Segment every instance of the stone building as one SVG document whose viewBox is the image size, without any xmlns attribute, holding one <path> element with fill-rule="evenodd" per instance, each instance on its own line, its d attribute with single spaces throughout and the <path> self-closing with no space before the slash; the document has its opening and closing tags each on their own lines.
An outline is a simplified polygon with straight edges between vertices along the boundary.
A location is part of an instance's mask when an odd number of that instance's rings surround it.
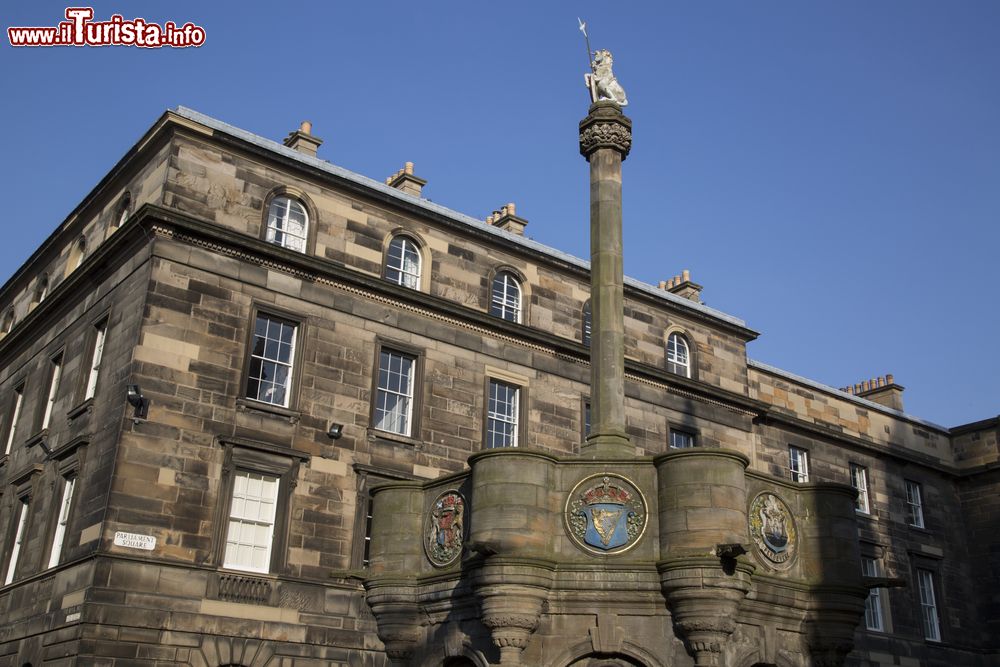
<svg viewBox="0 0 1000 667">
<path fill-rule="evenodd" d="M 182 107 L 163 115 L 0 290 L 0 616 L 0 666 L 81 665 L 313 666 L 466 665 L 624 666 L 881 665 L 1000 665 L 1000 425 L 998 418 L 947 429 L 904 413 L 901 387 L 888 376 L 838 390 L 747 358 L 745 345 L 759 335 L 739 319 L 701 304 L 701 288 L 684 272 L 655 287 L 626 278 L 620 292 L 623 396 L 591 396 L 591 306 L 595 343 L 609 334 L 608 299 L 592 305 L 590 264 L 529 239 L 514 204 L 481 221 L 421 198 L 424 182 L 409 164 L 381 183 L 317 158 L 320 143 L 306 123 L 280 144 Z M 599 434 L 589 439 L 591 398 L 602 401 Z M 610 434 L 607 406 L 619 410 L 623 432 Z"/>
</svg>

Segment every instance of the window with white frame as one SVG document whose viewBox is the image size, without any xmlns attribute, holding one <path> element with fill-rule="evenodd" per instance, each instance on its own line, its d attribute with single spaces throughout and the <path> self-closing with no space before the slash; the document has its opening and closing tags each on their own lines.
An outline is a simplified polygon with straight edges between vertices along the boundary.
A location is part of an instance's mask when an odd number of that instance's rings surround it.
<svg viewBox="0 0 1000 667">
<path fill-rule="evenodd" d="M 4 586 L 13 582 L 18 561 L 21 549 L 26 536 L 26 528 L 29 506 L 27 498 L 19 500 L 18 520 L 15 532 L 13 538 L 12 548 L 10 554 L 4 579 Z"/>
<path fill-rule="evenodd" d="M 924 528 L 925 526 L 923 513 L 922 488 L 920 484 L 909 480 L 905 480 L 905 486 L 907 509 L 908 524 L 915 527 Z"/>
<path fill-rule="evenodd" d="M 865 602 L 865 623 L 868 630 L 883 632 L 884 628 L 881 593 L 881 588 L 869 588 L 869 594 Z M 878 561 L 874 558 L 862 556 L 862 574 L 866 577 L 877 577 L 881 576 Z"/>
<path fill-rule="evenodd" d="M 14 388 L 14 396 L 7 424 L 7 438 L 5 450 L 5 454 L 10 454 L 14 440 L 23 403 L 24 391 L 25 387 L 23 383 Z"/>
<path fill-rule="evenodd" d="M 521 309 L 522 295 L 520 283 L 516 277 L 508 271 L 500 271 L 494 277 L 491 290 L 491 300 L 490 313 L 502 319 L 517 323 L 521 322 Z"/>
<path fill-rule="evenodd" d="M 41 425 L 41 429 L 47 429 L 50 425 L 53 409 L 58 393 L 61 378 L 62 366 L 62 355 L 61 353 L 51 359 L 51 363 L 49 379 L 49 388 L 42 419 Z"/>
<path fill-rule="evenodd" d="M 592 327 L 592 314 L 591 303 L 589 300 L 584 304 L 582 317 L 583 321 L 583 328 L 582 341 L 584 345 L 589 347 L 591 343 Z"/>
<path fill-rule="evenodd" d="M 870 510 L 868 486 L 868 472 L 866 467 L 856 464 L 850 463 L 850 471 L 851 485 L 857 490 L 858 494 L 856 501 L 856 511 L 860 513 L 869 514 Z"/>
<path fill-rule="evenodd" d="M 65 478 L 64 477 L 63 490 L 59 513 L 53 537 L 48 565 L 50 568 L 59 564 L 66 537 L 66 534 L 77 476 L 73 475 Z"/>
<path fill-rule="evenodd" d="M 514 385 L 491 379 L 489 386 L 486 443 L 486 448 L 511 447 L 518 447 L 518 419 L 520 388 Z"/>
<path fill-rule="evenodd" d="M 669 447 L 672 449 L 680 449 L 695 447 L 695 437 L 692 433 L 671 428 L 669 435 Z"/>
<path fill-rule="evenodd" d="M 97 385 L 100 372 L 108 325 L 108 320 L 105 318 L 95 324 L 94 329 L 90 363 L 84 400 L 92 399 L 96 392 Z"/>
<path fill-rule="evenodd" d="M 266 241 L 299 252 L 305 253 L 308 235 L 308 215 L 305 207 L 299 200 L 286 196 L 279 196 L 272 199 L 269 207 L 266 234 Z"/>
<path fill-rule="evenodd" d="M 672 333 L 668 336 L 667 345 L 667 371 L 679 375 L 690 378 L 691 376 L 691 368 L 689 348 L 688 343 L 685 337 L 678 333 Z"/>
<path fill-rule="evenodd" d="M 805 449 L 794 446 L 789 446 L 789 468 L 792 482 L 805 483 L 809 481 L 808 453 Z"/>
<path fill-rule="evenodd" d="M 256 318 L 250 358 L 246 397 L 250 399 L 288 408 L 291 390 L 297 328 L 296 323 L 267 314 L 259 313 Z"/>
<path fill-rule="evenodd" d="M 920 603 L 924 634 L 924 638 L 930 641 L 940 641 L 940 630 L 934 589 L 933 574 L 930 570 L 917 569 Z"/>
<path fill-rule="evenodd" d="M 416 367 L 416 359 L 412 356 L 384 348 L 380 351 L 377 392 L 375 407 L 375 428 L 380 430 L 407 436 L 411 435 L 412 414 L 414 399 L 414 379 Z"/>
<path fill-rule="evenodd" d="M 229 568 L 257 572 L 268 572 L 270 567 L 280 477 L 243 470 L 237 470 L 234 475 L 225 551 L 223 566 Z"/>
<path fill-rule="evenodd" d="M 391 240 L 388 249 L 385 270 L 385 278 L 391 282 L 412 289 L 420 289 L 422 261 L 418 245 L 409 237 L 398 235 Z"/>
</svg>

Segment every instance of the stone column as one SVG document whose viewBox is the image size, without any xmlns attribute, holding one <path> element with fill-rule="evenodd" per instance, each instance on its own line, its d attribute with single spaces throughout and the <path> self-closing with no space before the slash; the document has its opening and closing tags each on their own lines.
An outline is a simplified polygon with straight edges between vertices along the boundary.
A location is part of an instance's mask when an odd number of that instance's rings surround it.
<svg viewBox="0 0 1000 667">
<path fill-rule="evenodd" d="M 631 121 L 613 101 L 598 101 L 591 106 L 587 117 L 580 122 L 580 150 L 590 164 L 591 249 L 591 298 L 592 320 L 591 351 L 591 432 L 581 449 L 581 455 L 588 457 L 627 457 L 635 454 L 625 429 L 624 388 L 623 253 L 622 248 L 622 163 L 631 148 Z"/>
</svg>

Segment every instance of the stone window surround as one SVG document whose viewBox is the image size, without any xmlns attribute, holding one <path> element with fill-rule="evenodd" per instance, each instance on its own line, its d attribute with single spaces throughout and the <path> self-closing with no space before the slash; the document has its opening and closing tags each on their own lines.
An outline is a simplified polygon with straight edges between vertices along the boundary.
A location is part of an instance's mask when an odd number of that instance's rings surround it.
<svg viewBox="0 0 1000 667">
<path fill-rule="evenodd" d="M 800 445 L 790 443 L 788 446 L 788 467 L 791 481 L 798 483 L 808 483 L 810 474 L 809 468 L 810 450 Z M 800 470 L 793 468 L 794 453 L 802 454 L 798 458 Z"/>
<path fill-rule="evenodd" d="M 398 285 L 406 289 L 414 289 L 420 292 L 429 293 L 431 285 L 431 271 L 427 269 L 432 265 L 429 246 L 423 237 L 410 229 L 400 227 L 396 227 L 387 234 L 383 240 L 381 268 L 381 277 L 392 284 Z M 418 283 L 417 287 L 413 288 L 388 278 L 387 273 L 389 266 L 389 254 L 391 245 L 398 238 L 402 238 L 411 242 L 414 246 L 419 256 Z"/>
<path fill-rule="evenodd" d="M 265 196 L 262 205 L 262 213 L 258 238 L 270 244 L 283 248 L 291 252 L 309 255 L 314 255 L 319 218 L 317 208 L 308 195 L 302 189 L 289 185 L 283 185 L 272 188 Z M 271 203 L 278 197 L 286 197 L 298 201 L 304 208 L 306 215 L 306 235 L 305 248 L 301 252 L 267 240 L 268 222 Z"/>
<path fill-rule="evenodd" d="M 921 552 L 908 551 L 913 584 L 910 589 L 915 610 L 917 626 L 920 636 L 927 642 L 938 643 L 944 641 L 944 620 L 941 614 L 941 605 L 940 601 L 949 599 L 942 591 L 943 581 L 940 572 L 942 561 L 937 557 Z M 931 591 L 934 597 L 934 607 L 936 620 L 937 638 L 931 638 L 926 635 L 924 621 L 924 612 L 921 594 L 921 571 L 930 574 Z"/>
<path fill-rule="evenodd" d="M 218 503 L 213 541 L 212 563 L 220 569 L 261 574 L 248 570 L 225 568 L 224 561 L 236 470 L 273 476 L 279 479 L 269 567 L 269 574 L 287 573 L 288 534 L 291 514 L 291 497 L 297 481 L 300 464 L 309 460 L 309 455 L 285 446 L 236 437 L 219 437 L 218 442 L 225 450 L 222 475 L 219 481 Z"/>
<path fill-rule="evenodd" d="M 527 280 L 523 272 L 508 264 L 501 264 L 492 268 L 487 277 L 485 287 L 486 291 L 485 300 L 486 312 L 495 317 L 500 317 L 492 314 L 493 304 L 493 284 L 496 277 L 502 273 L 508 273 L 516 280 L 520 294 L 520 300 L 517 320 L 501 319 L 517 324 L 526 324 L 530 322 L 529 315 L 530 293 Z"/>
<path fill-rule="evenodd" d="M 47 361 L 44 388 L 38 396 L 39 401 L 34 420 L 34 432 L 39 433 L 47 430 L 51 424 L 51 420 L 54 412 L 51 408 L 58 399 L 59 390 L 63 384 L 63 372 L 65 364 L 65 347 L 59 347 L 56 351 L 46 356 Z"/>
<path fill-rule="evenodd" d="M 5 412 L 2 437 L 5 447 L 4 457 L 10 455 L 13 451 L 16 444 L 16 432 L 18 428 L 18 422 L 23 421 L 23 403 L 27 384 L 26 379 L 23 375 L 13 379 L 11 383 L 12 388 L 11 395 Z"/>
<path fill-rule="evenodd" d="M 375 342 L 375 348 L 370 396 L 369 417 L 369 434 L 373 437 L 388 440 L 399 440 L 412 445 L 420 445 L 420 431 L 423 401 L 425 353 L 423 349 L 385 337 L 377 336 Z M 378 385 L 380 366 L 380 358 L 383 348 L 412 357 L 415 363 L 412 380 L 413 394 L 411 408 L 411 418 L 408 435 L 401 434 L 376 428 L 376 406 L 379 389 Z"/>
<path fill-rule="evenodd" d="M 488 366 L 484 375 L 484 381 L 482 423 L 482 441 L 481 448 L 485 451 L 489 433 L 489 400 L 491 383 L 496 382 L 514 386 L 518 389 L 517 424 L 516 430 L 517 446 L 522 447 L 528 446 L 527 440 L 528 390 L 528 378 Z"/>
<path fill-rule="evenodd" d="M 18 528 L 20 521 L 20 509 L 19 504 L 23 503 L 26 508 L 23 537 L 17 560 L 13 565 L 13 583 L 17 582 L 17 569 L 24 570 L 24 546 L 31 538 L 31 529 L 36 509 L 33 499 L 36 495 L 35 483 L 42 471 L 42 465 L 36 464 L 15 476 L 11 481 L 13 492 L 9 494 L 11 498 L 11 510 L 8 515 L 10 522 L 5 531 L 4 549 L 0 556 L 0 575 L 6 577 L 11 566 L 11 558 Z M 4 579 L 0 579 L 0 586 L 6 585 Z"/>
<path fill-rule="evenodd" d="M 849 481 L 852 487 L 858 491 L 858 497 L 856 503 L 856 513 L 872 517 L 871 495 L 870 493 L 871 483 L 868 466 L 863 465 L 855 462 L 849 462 Z M 856 482 L 859 477 L 864 486 L 863 489 L 858 486 Z"/>
<path fill-rule="evenodd" d="M 102 352 L 100 366 L 106 368 L 106 353 L 108 339 L 110 335 L 111 315 L 111 309 L 104 309 L 95 316 L 91 317 L 86 327 L 86 339 L 85 354 L 83 358 L 86 366 L 81 365 L 81 369 L 87 371 L 79 373 L 80 377 L 77 390 L 79 398 L 78 404 L 93 399 L 99 389 L 101 372 L 98 372 L 93 394 L 88 396 L 96 348 L 100 335 L 99 330 L 103 328 Z"/>
<path fill-rule="evenodd" d="M 51 511 L 48 523 L 46 535 L 47 550 L 44 556 L 47 569 L 59 565 L 50 563 L 55 544 L 54 540 L 57 532 L 63 492 L 66 484 L 70 478 L 76 478 L 76 483 L 73 489 L 73 496 L 70 500 L 69 514 L 60 547 L 60 563 L 63 559 L 71 540 L 71 530 L 73 519 L 73 514 L 79 504 L 77 498 L 80 493 L 80 469 L 86 451 L 87 439 L 78 438 L 53 452 L 51 456 L 55 460 L 57 477 L 62 483 L 58 485 L 53 485 L 53 508 L 57 511 Z"/>
<path fill-rule="evenodd" d="M 592 335 L 592 314 L 591 299 L 588 298 L 583 304 L 581 312 L 581 341 L 584 346 L 590 347 Z"/>
<path fill-rule="evenodd" d="M 663 336 L 664 367 L 671 373 L 694 380 L 698 380 L 698 358 L 696 349 L 690 332 L 685 328 L 675 324 L 671 324 L 665 330 Z M 688 353 L 688 372 L 686 376 L 669 370 L 669 356 L 667 352 L 667 346 L 672 335 L 678 335 L 683 339 L 686 345 Z"/>
<path fill-rule="evenodd" d="M 698 447 L 697 431 L 692 427 L 688 425 L 680 425 L 676 426 L 668 421 L 667 446 L 667 451 L 678 449 L 682 449 L 672 445 L 672 437 L 674 433 L 687 435 L 691 439 L 691 443 L 690 447 Z"/>
<path fill-rule="evenodd" d="M 926 518 L 924 510 L 926 504 L 923 490 L 924 486 L 921 482 L 910 479 L 904 479 L 904 507 L 907 527 L 926 530 L 927 526 Z M 912 495 L 910 491 L 911 486 L 916 490 L 916 502 L 911 502 Z M 916 508 L 915 514 L 918 520 L 916 523 L 910 519 L 913 514 L 913 508 Z"/>
<path fill-rule="evenodd" d="M 237 408 L 251 409 L 274 414 L 294 421 L 298 420 L 299 415 L 297 411 L 307 329 L 305 317 L 267 303 L 262 303 L 255 300 L 251 305 L 243 350 L 244 358 L 241 366 L 242 370 L 240 387 L 240 391 L 236 400 Z M 279 405 L 257 400 L 246 395 L 249 384 L 251 360 L 257 316 L 264 314 L 293 323 L 296 327 L 291 373 L 292 377 L 287 390 L 287 406 Z"/>
<path fill-rule="evenodd" d="M 889 633 L 890 629 L 888 615 L 889 606 L 888 599 L 888 588 L 871 588 L 865 602 L 866 614 L 864 622 L 866 630 L 870 632 Z M 881 548 L 874 545 L 870 547 L 862 542 L 861 546 L 862 572 L 863 576 L 884 577 L 884 568 L 881 557 L 875 551 L 882 552 Z M 877 614 L 878 628 L 868 624 L 867 614 L 869 606 L 873 601 L 877 608 Z M 872 563 L 873 571 L 869 574 L 866 570 L 866 560 Z"/>
</svg>

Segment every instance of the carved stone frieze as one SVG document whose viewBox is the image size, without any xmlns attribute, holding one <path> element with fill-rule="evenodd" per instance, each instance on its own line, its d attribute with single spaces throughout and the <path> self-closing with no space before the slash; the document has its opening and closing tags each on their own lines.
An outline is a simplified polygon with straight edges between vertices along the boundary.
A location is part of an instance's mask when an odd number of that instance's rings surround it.
<svg viewBox="0 0 1000 667">
<path fill-rule="evenodd" d="M 631 148 L 632 141 L 631 120 L 622 114 L 619 108 L 613 102 L 599 102 L 592 105 L 589 115 L 580 122 L 580 152 L 589 160 L 591 155 L 599 149 L 606 148 L 616 150 L 621 156 L 622 161 L 626 158 Z"/>
</svg>

